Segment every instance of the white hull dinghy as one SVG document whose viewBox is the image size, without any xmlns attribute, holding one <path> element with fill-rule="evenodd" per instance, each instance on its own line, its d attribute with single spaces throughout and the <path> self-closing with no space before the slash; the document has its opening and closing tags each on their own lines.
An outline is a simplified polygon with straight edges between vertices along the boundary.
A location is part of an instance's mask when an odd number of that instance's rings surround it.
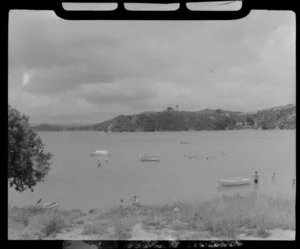
<svg viewBox="0 0 300 249">
<path fill-rule="evenodd" d="M 110 155 L 107 150 L 97 150 L 93 152 L 89 155 L 92 156 L 110 156 Z"/>
<path fill-rule="evenodd" d="M 222 186 L 234 186 L 249 185 L 251 183 L 251 179 L 249 178 L 239 177 L 235 177 L 237 178 L 225 179 L 218 179 L 217 182 Z"/>
<path fill-rule="evenodd" d="M 153 156 L 149 156 L 144 154 L 140 155 L 139 154 L 140 161 L 147 161 L 158 162 L 161 160 L 158 158 Z"/>
</svg>

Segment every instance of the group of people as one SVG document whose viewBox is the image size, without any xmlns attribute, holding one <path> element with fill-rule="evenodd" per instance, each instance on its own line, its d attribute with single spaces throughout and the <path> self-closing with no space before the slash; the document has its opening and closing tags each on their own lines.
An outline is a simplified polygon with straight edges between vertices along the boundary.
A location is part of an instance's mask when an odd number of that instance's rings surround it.
<svg viewBox="0 0 300 249">
<path fill-rule="evenodd" d="M 257 171 L 256 170 L 254 176 L 253 174 L 254 183 L 257 184 L 259 179 L 259 176 Z M 275 180 L 276 175 L 275 172 L 272 174 L 272 180 Z"/>
<path fill-rule="evenodd" d="M 257 171 L 256 170 L 254 176 L 253 174 L 254 183 L 257 184 L 259 179 L 259 176 Z M 272 179 L 274 182 L 276 175 L 275 171 L 272 175 Z M 295 177 L 294 179 L 293 177 L 292 184 L 295 185 L 296 181 Z"/>
<path fill-rule="evenodd" d="M 130 202 L 131 206 L 139 206 L 139 201 L 136 195 L 134 195 L 130 198 Z M 120 199 L 120 208 L 126 207 L 125 206 L 125 204 L 124 199 Z"/>
</svg>

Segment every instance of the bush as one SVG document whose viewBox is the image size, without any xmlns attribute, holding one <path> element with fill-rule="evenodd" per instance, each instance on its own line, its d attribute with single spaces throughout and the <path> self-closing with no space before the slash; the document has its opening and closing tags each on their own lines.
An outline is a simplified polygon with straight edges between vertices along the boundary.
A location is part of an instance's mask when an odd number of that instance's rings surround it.
<svg viewBox="0 0 300 249">
<path fill-rule="evenodd" d="M 39 239 L 53 235 L 60 231 L 61 229 L 66 227 L 70 225 L 70 221 L 72 216 L 72 212 L 65 211 L 61 210 L 45 210 L 45 209 L 33 206 L 19 208 L 19 207 L 8 208 L 8 217 L 9 237 L 19 238 L 26 239 Z"/>
<path fill-rule="evenodd" d="M 44 209 L 38 207 L 32 206 L 28 206 L 30 207 L 25 207 L 21 208 L 17 207 L 9 208 L 8 211 L 8 216 L 10 220 L 15 222 L 22 223 L 23 223 L 24 226 L 27 226 L 29 223 L 30 219 L 34 216 L 35 216 L 44 212 Z"/>
<path fill-rule="evenodd" d="M 49 211 L 35 216 L 30 220 L 30 224 L 28 225 L 28 229 L 34 231 L 40 231 L 42 237 L 49 237 L 50 235 L 54 235 L 64 228 L 67 227 L 67 222 L 65 218 L 58 212 L 54 211 L 54 212 Z"/>
</svg>

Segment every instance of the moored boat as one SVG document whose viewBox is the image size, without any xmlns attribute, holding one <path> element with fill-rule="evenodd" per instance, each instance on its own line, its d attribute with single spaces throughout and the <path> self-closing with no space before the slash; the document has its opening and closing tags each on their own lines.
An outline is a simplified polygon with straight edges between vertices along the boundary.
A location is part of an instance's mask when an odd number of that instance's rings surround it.
<svg viewBox="0 0 300 249">
<path fill-rule="evenodd" d="M 180 141 L 180 144 L 191 144 L 189 142 L 185 141 Z"/>
<path fill-rule="evenodd" d="M 92 156 L 110 156 L 110 155 L 107 150 L 97 150 L 93 152 L 89 155 Z"/>
<path fill-rule="evenodd" d="M 251 179 L 249 178 L 239 177 L 235 177 L 237 178 L 223 179 L 217 179 L 217 182 L 222 186 L 234 186 L 247 185 L 251 183 Z"/>
<path fill-rule="evenodd" d="M 157 162 L 161 160 L 157 157 L 151 156 L 149 156 L 145 154 L 141 154 L 140 156 L 139 154 L 140 161 L 150 161 Z"/>
</svg>

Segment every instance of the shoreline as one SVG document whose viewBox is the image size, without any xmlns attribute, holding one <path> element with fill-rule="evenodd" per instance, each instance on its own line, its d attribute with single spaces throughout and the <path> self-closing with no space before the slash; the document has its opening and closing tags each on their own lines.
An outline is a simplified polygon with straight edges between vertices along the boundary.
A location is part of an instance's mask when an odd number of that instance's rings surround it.
<svg viewBox="0 0 300 249">
<path fill-rule="evenodd" d="M 44 209 L 36 207 L 9 207 L 8 224 L 8 236 L 9 240 L 20 239 L 75 240 L 188 240 L 295 240 L 295 198 L 276 198 L 268 196 L 249 196 L 243 197 L 237 196 L 225 196 L 216 198 L 196 204 L 186 203 L 176 203 L 158 206 L 145 205 L 122 207 L 116 207 L 108 211 L 96 209 L 85 212 L 78 209 L 68 210 L 58 209 Z"/>
</svg>

